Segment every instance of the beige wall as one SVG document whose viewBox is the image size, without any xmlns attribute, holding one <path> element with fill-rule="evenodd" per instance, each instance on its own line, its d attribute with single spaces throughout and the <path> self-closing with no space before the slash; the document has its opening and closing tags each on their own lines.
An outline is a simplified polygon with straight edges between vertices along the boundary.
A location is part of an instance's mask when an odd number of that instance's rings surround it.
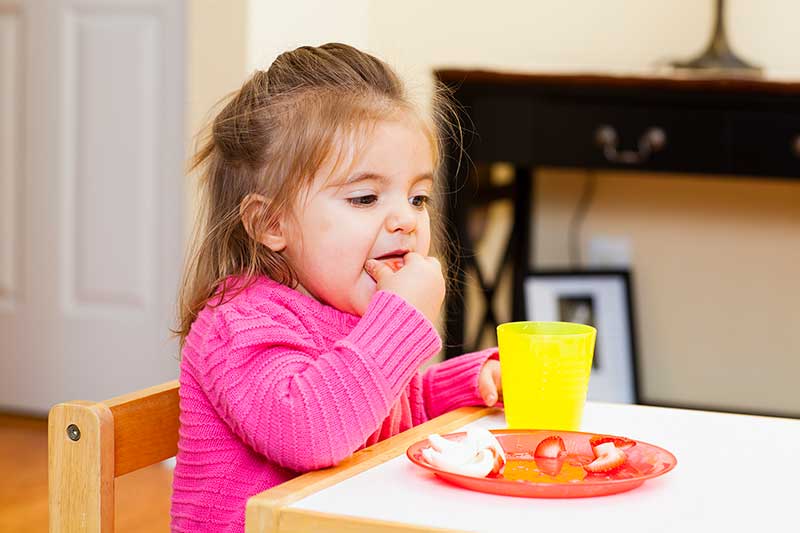
<svg viewBox="0 0 800 533">
<path fill-rule="evenodd" d="M 247 18 L 247 0 L 241 0 L 193 0 L 187 3 L 187 51 L 188 55 L 187 72 L 187 154 L 191 157 L 195 150 L 195 138 L 204 126 L 213 118 L 212 109 L 224 96 L 241 85 L 246 73 L 247 34 L 244 30 Z M 196 205 L 196 176 L 187 176 L 187 206 Z M 185 235 L 189 237 L 194 221 L 196 209 L 186 209 Z"/>
<path fill-rule="evenodd" d="M 249 0 L 248 32 L 248 70 L 266 68 L 279 53 L 305 45 L 318 45 L 334 41 L 344 42 L 362 48 L 367 47 L 369 28 L 368 20 L 369 0 L 308 0 L 289 2 L 279 2 L 263 0 Z"/>
<path fill-rule="evenodd" d="M 677 176 L 618 175 L 603 172 L 582 232 L 583 246 L 594 235 L 622 236 L 631 242 L 644 394 L 651 401 L 800 414 L 800 395 L 792 391 L 794 378 L 800 373 L 800 320 L 798 308 L 800 257 L 800 183 Z M 442 66 L 475 67 L 514 70 L 647 72 L 673 58 L 687 58 L 704 46 L 711 21 L 711 0 L 634 0 L 508 1 L 407 0 L 403 2 L 352 0 L 344 2 L 299 1 L 288 5 L 260 0 L 195 0 L 190 3 L 190 113 L 192 132 L 213 102 L 236 85 L 254 68 L 263 68 L 281 51 L 302 44 L 317 44 L 332 40 L 348 42 L 381 56 L 396 67 L 423 101 L 430 92 L 431 69 Z M 771 73 L 800 78 L 800 55 L 795 53 L 796 20 L 800 20 L 800 3 L 790 0 L 729 0 L 729 37 L 741 54 L 767 67 Z M 535 258 L 539 267 L 567 266 L 566 228 L 587 172 L 545 169 L 537 175 L 535 234 Z M 496 240 L 485 244 L 487 249 L 498 248 Z"/>
<path fill-rule="evenodd" d="M 401 3 L 373 1 L 370 5 L 370 49 L 416 78 L 415 82 L 426 79 L 432 66 L 489 67 L 510 70 L 557 70 L 644 71 L 675 58 L 687 57 L 700 50 L 708 40 L 714 0 L 571 0 L 565 3 L 542 0 L 498 0 L 491 2 L 444 0 L 429 2 L 425 0 L 408 0 Z M 796 53 L 796 22 L 800 16 L 800 4 L 794 0 L 728 0 L 728 35 L 735 48 L 748 57 L 776 71 L 798 71 L 800 57 Z"/>
</svg>

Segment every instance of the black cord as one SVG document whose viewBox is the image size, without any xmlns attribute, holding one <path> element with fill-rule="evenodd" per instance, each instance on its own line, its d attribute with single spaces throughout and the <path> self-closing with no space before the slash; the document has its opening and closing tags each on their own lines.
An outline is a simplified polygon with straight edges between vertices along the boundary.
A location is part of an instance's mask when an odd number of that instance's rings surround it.
<svg viewBox="0 0 800 533">
<path fill-rule="evenodd" d="M 581 228 L 595 194 L 597 181 L 595 172 L 587 171 L 582 191 L 569 225 L 568 236 L 569 257 L 572 268 L 577 269 L 581 267 L 580 240 L 580 236 Z"/>
</svg>

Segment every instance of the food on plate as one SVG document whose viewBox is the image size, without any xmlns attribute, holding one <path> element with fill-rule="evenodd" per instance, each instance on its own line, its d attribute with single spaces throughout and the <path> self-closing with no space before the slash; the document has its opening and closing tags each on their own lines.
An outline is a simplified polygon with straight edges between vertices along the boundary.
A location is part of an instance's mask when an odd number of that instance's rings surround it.
<svg viewBox="0 0 800 533">
<path fill-rule="evenodd" d="M 502 474 L 503 479 L 507 481 L 521 481 L 533 483 L 577 483 L 585 478 L 590 474 L 575 459 L 567 456 L 559 458 L 530 458 L 529 453 L 525 459 L 518 459 L 513 455 L 508 455 L 508 459 Z"/>
<path fill-rule="evenodd" d="M 535 457 L 534 460 L 539 472 L 546 475 L 555 477 L 558 476 L 562 469 L 564 464 L 564 458 Z"/>
<path fill-rule="evenodd" d="M 589 441 L 594 457 L 588 457 L 584 454 L 568 454 L 563 438 L 558 435 L 548 435 L 538 442 L 533 452 L 514 452 L 507 456 L 501 445 L 492 433 L 484 429 L 472 428 L 461 438 L 446 438 L 434 433 L 427 438 L 431 446 L 420 450 L 424 460 L 432 466 L 447 472 L 475 477 L 496 476 L 502 472 L 502 478 L 509 480 L 544 482 L 568 482 L 579 481 L 589 474 L 607 474 L 619 472 L 621 467 L 627 463 L 626 451 L 637 443 L 629 438 L 606 435 L 591 435 Z"/>
<path fill-rule="evenodd" d="M 593 448 L 598 445 L 607 442 L 613 442 L 616 447 L 624 450 L 631 447 L 637 443 L 635 441 L 624 437 L 613 436 L 609 435 L 595 435 L 590 438 L 590 444 Z"/>
<path fill-rule="evenodd" d="M 462 440 L 447 439 L 437 434 L 429 435 L 428 440 L 431 446 L 421 450 L 422 455 L 426 462 L 437 468 L 452 473 L 476 477 L 486 477 L 487 475 L 499 473 L 506 462 L 506 455 L 496 438 L 488 430 L 479 428 L 468 429 Z"/>
<path fill-rule="evenodd" d="M 534 457 L 539 458 L 557 458 L 567 453 L 563 439 L 559 436 L 552 435 L 554 436 L 549 436 L 542 440 L 537 446 L 534 452 Z"/>
<path fill-rule="evenodd" d="M 617 447 L 613 441 L 602 442 L 592 447 L 594 453 L 596 458 L 588 464 L 584 465 L 584 469 L 591 473 L 608 473 L 616 470 L 622 466 L 627 460 L 626 453 L 621 449 Z"/>
</svg>

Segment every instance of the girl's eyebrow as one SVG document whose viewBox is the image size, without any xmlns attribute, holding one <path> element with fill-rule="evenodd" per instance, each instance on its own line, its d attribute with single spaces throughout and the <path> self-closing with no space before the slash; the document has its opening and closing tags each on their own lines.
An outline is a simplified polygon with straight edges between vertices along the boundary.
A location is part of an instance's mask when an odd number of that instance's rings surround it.
<svg viewBox="0 0 800 533">
<path fill-rule="evenodd" d="M 360 172 L 352 175 L 345 180 L 341 185 L 348 185 L 365 181 L 371 181 L 369 180 L 377 181 L 383 183 L 389 180 L 383 175 L 367 171 L 368 172 Z"/>
<path fill-rule="evenodd" d="M 420 175 L 419 175 L 413 180 L 412 184 L 415 184 L 421 181 L 428 180 L 432 182 L 434 181 L 433 173 L 429 172 L 427 172 Z"/>
<path fill-rule="evenodd" d="M 340 186 L 348 185 L 365 181 L 373 180 L 382 183 L 388 182 L 388 178 L 380 174 L 367 171 L 354 174 L 345 180 Z M 433 175 L 430 171 L 417 176 L 412 180 L 412 184 L 415 184 L 420 181 L 427 180 L 433 181 Z"/>
</svg>

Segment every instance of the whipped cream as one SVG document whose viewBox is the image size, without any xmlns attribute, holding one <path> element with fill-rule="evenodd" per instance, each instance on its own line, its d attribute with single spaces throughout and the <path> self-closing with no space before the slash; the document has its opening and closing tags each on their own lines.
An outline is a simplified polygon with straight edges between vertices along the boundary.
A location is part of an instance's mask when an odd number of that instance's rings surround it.
<svg viewBox="0 0 800 533">
<path fill-rule="evenodd" d="M 468 429 L 464 438 L 460 440 L 447 439 L 437 434 L 432 434 L 427 438 L 431 445 L 421 451 L 423 457 L 430 465 L 447 472 L 474 477 L 485 477 L 492 473 L 499 473 L 506 461 L 506 456 L 504 450 L 491 432 L 482 428 Z"/>
</svg>

